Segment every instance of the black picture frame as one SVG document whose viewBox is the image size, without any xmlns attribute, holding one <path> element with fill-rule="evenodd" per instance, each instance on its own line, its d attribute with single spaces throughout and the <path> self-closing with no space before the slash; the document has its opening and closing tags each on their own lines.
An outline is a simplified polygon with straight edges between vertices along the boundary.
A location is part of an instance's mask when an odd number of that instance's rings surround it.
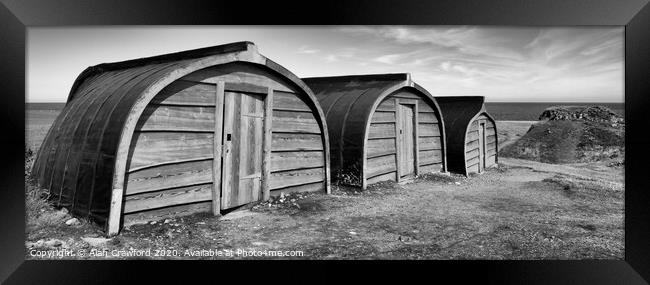
<svg viewBox="0 0 650 285">
<path fill-rule="evenodd" d="M 588 260 L 574 261 L 454 261 L 400 262 L 400 275 L 413 272 L 443 280 L 451 277 L 454 281 L 483 280 L 496 284 L 647 284 L 644 280 L 650 280 L 650 182 L 646 177 L 650 163 L 647 114 L 650 96 L 650 7 L 647 0 L 582 0 L 420 1 L 290 2 L 268 1 L 257 3 L 246 1 L 163 1 L 141 0 L 136 1 L 2 0 L 0 7 L 0 80 L 2 100 L 0 112 L 4 133 L 0 141 L 4 153 L 0 194 L 0 281 L 15 284 L 131 283 L 137 279 L 152 280 L 163 277 L 168 281 L 192 277 L 221 276 L 219 272 L 230 272 L 234 268 L 254 268 L 256 273 L 245 277 L 276 278 L 261 273 L 276 270 L 290 270 L 280 275 L 303 273 L 308 269 L 319 272 L 318 281 L 341 278 L 344 271 L 379 277 L 384 275 L 376 266 L 394 268 L 395 262 L 370 262 L 371 270 L 360 269 L 357 262 L 274 263 L 264 262 L 254 266 L 237 262 L 185 262 L 181 264 L 168 262 L 104 261 L 25 261 L 24 179 L 20 175 L 24 166 L 18 155 L 24 147 L 24 114 L 27 27 L 95 25 L 194 25 L 219 24 L 250 25 L 254 24 L 329 25 L 383 24 L 390 25 L 444 25 L 589 26 L 608 25 L 625 26 L 625 117 L 627 129 L 625 167 L 625 259 L 621 261 Z M 180 274 L 157 275 L 172 270 Z M 324 265 L 336 265 L 335 272 Z"/>
</svg>

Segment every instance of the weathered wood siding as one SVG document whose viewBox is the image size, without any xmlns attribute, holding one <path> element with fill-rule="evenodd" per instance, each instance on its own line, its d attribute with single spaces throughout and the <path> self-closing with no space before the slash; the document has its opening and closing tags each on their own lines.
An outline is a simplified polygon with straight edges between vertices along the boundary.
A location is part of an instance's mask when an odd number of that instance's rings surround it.
<svg viewBox="0 0 650 285">
<path fill-rule="evenodd" d="M 397 154 L 396 117 L 396 108 L 395 99 L 401 99 L 416 100 L 418 107 L 418 124 L 417 128 L 418 137 L 417 141 L 419 149 L 418 156 L 419 174 L 430 172 L 439 172 L 442 168 L 443 156 L 441 138 L 441 131 L 436 112 L 429 103 L 419 96 L 410 92 L 401 91 L 386 97 L 378 106 L 372 116 L 366 146 L 366 171 L 367 185 L 386 180 L 397 180 Z"/>
<path fill-rule="evenodd" d="M 211 84 L 179 80 L 169 85 L 155 97 L 145 109 L 138 122 L 131 142 L 130 157 L 127 170 L 124 209 L 124 222 L 127 224 L 141 220 L 149 220 L 174 215 L 189 214 L 199 210 L 210 211 L 212 197 L 215 117 L 216 86 Z"/>
<path fill-rule="evenodd" d="M 216 87 L 218 82 L 225 82 L 225 91 L 234 88 L 238 92 L 260 92 L 260 87 L 269 88 L 273 91 L 270 168 L 269 183 L 271 195 L 278 195 L 282 192 L 307 191 L 325 191 L 325 150 L 322 128 L 315 111 L 307 102 L 306 95 L 288 84 L 278 75 L 245 64 L 233 63 L 201 70 L 172 83 L 157 95 L 146 108 L 139 121 L 133 136 L 127 169 L 124 211 L 126 223 L 163 217 L 211 210 L 213 175 Z"/>
<path fill-rule="evenodd" d="M 486 116 L 482 114 L 470 123 L 466 137 L 465 150 L 465 154 L 467 173 L 474 173 L 479 171 L 479 160 L 481 157 L 485 157 L 485 168 L 488 168 L 496 164 L 496 131 L 494 123 Z M 485 139 L 486 137 L 485 146 L 485 153 L 481 155 L 479 149 L 479 133 L 478 129 L 480 120 L 485 120 Z"/>
</svg>

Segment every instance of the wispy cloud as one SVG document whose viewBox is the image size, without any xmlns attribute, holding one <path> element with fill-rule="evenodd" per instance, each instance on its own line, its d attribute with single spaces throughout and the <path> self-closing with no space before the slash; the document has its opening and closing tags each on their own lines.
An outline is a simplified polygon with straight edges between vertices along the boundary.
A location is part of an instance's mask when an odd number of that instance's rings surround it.
<svg viewBox="0 0 650 285">
<path fill-rule="evenodd" d="M 444 93 L 456 95 L 483 95 L 494 98 L 517 97 L 533 100 L 552 100 L 561 96 L 592 97 L 596 94 L 602 98 L 621 98 L 623 82 L 623 34 L 621 28 L 517 28 L 460 26 L 456 27 L 391 27 L 346 27 L 339 30 L 378 46 L 370 62 L 377 64 L 399 66 L 403 71 L 413 73 L 416 80 L 421 76 L 432 93 Z"/>
<path fill-rule="evenodd" d="M 302 54 L 312 54 L 319 53 L 320 51 L 319 49 L 315 49 L 310 47 L 306 45 L 304 45 L 300 47 L 299 48 L 297 52 L 297 53 Z"/>
</svg>

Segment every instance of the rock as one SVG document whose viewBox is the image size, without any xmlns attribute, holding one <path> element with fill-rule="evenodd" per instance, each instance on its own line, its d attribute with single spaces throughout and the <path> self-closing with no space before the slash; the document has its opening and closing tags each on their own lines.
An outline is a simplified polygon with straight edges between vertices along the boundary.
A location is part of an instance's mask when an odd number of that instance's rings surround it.
<svg viewBox="0 0 650 285">
<path fill-rule="evenodd" d="M 357 235 L 357 233 L 353 231 L 348 232 L 352 235 Z"/>
<path fill-rule="evenodd" d="M 171 220 L 169 219 L 165 219 L 164 222 L 164 224 L 167 224 L 171 222 Z"/>
<path fill-rule="evenodd" d="M 63 206 L 60 210 L 60 212 L 64 214 L 64 215 L 69 213 L 68 209 L 64 207 Z"/>
<path fill-rule="evenodd" d="M 80 221 L 76 218 L 73 218 L 69 219 L 64 223 L 69 226 L 78 225 L 80 224 Z"/>
<path fill-rule="evenodd" d="M 37 247 L 43 247 L 44 245 L 44 241 L 45 240 L 41 239 L 35 242 L 26 242 L 26 247 L 30 248 Z"/>
<path fill-rule="evenodd" d="M 401 236 L 401 234 L 398 238 L 398 240 L 404 242 L 408 242 L 412 240 L 412 238 L 407 236 Z"/>
<path fill-rule="evenodd" d="M 457 185 L 460 185 L 462 183 L 458 182 L 453 182 Z"/>
<path fill-rule="evenodd" d="M 152 221 L 151 223 L 150 221 L 150 225 L 154 225 L 158 222 L 156 221 Z"/>
<path fill-rule="evenodd" d="M 113 240 L 110 238 L 90 237 L 82 237 L 81 239 L 85 242 L 92 246 L 96 247 L 106 243 L 107 242 Z"/>
<path fill-rule="evenodd" d="M 51 239 L 53 240 L 45 241 L 43 244 L 44 246 L 49 247 L 60 247 L 64 244 L 63 243 L 61 240 L 55 239 Z"/>
</svg>

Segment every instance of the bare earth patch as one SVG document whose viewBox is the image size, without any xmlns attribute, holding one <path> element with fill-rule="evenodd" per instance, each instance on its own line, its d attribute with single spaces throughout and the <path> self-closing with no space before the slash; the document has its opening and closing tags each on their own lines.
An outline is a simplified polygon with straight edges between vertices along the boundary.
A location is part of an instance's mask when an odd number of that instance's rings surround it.
<svg viewBox="0 0 650 285">
<path fill-rule="evenodd" d="M 41 239 L 40 248 L 67 248 L 89 252 L 93 250 L 163 249 L 178 252 L 178 256 L 147 256 L 134 258 L 178 259 L 211 258 L 222 259 L 243 258 L 354 259 L 623 259 L 623 190 L 620 185 L 526 167 L 505 163 L 501 167 L 473 177 L 452 176 L 424 177 L 403 185 L 388 182 L 373 186 L 368 191 L 362 192 L 334 187 L 333 195 L 315 194 L 291 195 L 247 209 L 230 213 L 220 218 L 207 214 L 199 214 L 125 228 L 119 236 L 93 244 L 83 237 L 98 237 L 99 231 L 88 222 L 74 227 L 63 224 L 45 225 L 28 233 L 28 248 Z M 187 256 L 186 253 L 202 249 L 303 251 L 304 255 L 293 257 L 247 257 L 241 256 L 201 257 Z M 54 238 L 61 240 L 63 245 L 44 244 Z M 103 256 L 85 256 L 84 258 L 114 258 Z"/>
</svg>

